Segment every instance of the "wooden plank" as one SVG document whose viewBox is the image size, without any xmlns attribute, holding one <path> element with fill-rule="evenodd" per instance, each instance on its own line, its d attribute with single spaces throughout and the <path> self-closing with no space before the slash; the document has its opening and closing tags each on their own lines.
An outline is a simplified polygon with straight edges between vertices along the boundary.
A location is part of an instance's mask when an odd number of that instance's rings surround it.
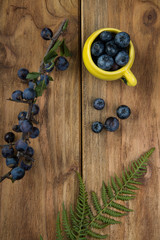
<svg viewBox="0 0 160 240">
<path fill-rule="evenodd" d="M 112 27 L 120 29 L 129 33 L 134 44 L 136 53 L 136 58 L 132 70 L 137 78 L 138 82 L 136 87 L 128 87 L 120 81 L 107 82 L 93 77 L 86 69 L 83 64 L 82 73 L 82 117 L 82 138 L 83 174 L 87 187 L 88 191 L 94 190 L 100 195 L 100 191 L 102 180 L 107 181 L 115 173 L 120 177 L 123 168 L 128 166 L 131 161 L 136 159 L 144 152 L 155 146 L 156 150 L 149 165 L 148 171 L 144 179 L 144 185 L 137 194 L 137 198 L 126 205 L 135 210 L 135 211 L 122 219 L 122 224 L 109 227 L 104 232 L 111 236 L 107 239 L 122 240 L 149 240 L 151 239 L 158 240 L 160 235 L 160 213 L 159 209 L 160 195 L 159 155 L 160 125 L 160 109 L 159 111 L 160 91 L 160 76 L 159 61 L 160 53 L 159 32 L 160 22 L 159 15 L 160 3 L 159 1 L 105 0 L 82 0 L 82 16 L 81 20 L 82 28 L 82 46 L 88 37 L 96 30 L 105 27 Z M 126 104 L 131 108 L 132 114 L 128 120 L 121 120 L 118 132 L 107 132 L 104 130 L 100 134 L 96 134 L 91 131 L 91 124 L 95 121 L 101 121 L 103 124 L 108 116 L 116 116 L 116 108 L 122 104 Z M 106 103 L 106 107 L 101 111 L 95 110 L 92 106 L 93 100 L 99 97 L 103 98 Z"/>
<path fill-rule="evenodd" d="M 79 31 L 79 17 L 78 0 L 70 1 L 51 1 L 20 1 L 16 0 L 8 1 L 2 0 L 0 4 L 0 67 L 1 76 L 0 87 L 0 107 L 1 111 L 0 118 L 1 125 L 0 130 L 0 140 L 1 144 L 4 142 L 3 137 L 6 132 L 11 130 L 13 124 L 17 124 L 17 115 L 21 110 L 25 110 L 26 106 L 6 101 L 14 90 L 18 89 L 22 90 L 27 87 L 17 78 L 17 70 L 22 67 L 28 68 L 31 72 L 38 70 L 41 61 L 48 46 L 48 42 L 44 41 L 40 36 L 41 29 L 44 27 L 50 27 L 53 31 L 57 30 L 60 24 L 65 18 L 69 19 L 68 31 L 65 35 L 66 41 L 73 54 L 72 58 L 69 60 L 70 66 L 68 70 L 64 72 L 56 72 L 54 71 L 52 75 L 55 81 L 50 83 L 48 88 L 44 95 L 38 101 L 41 110 L 38 117 L 40 132 L 40 137 L 32 142 L 35 152 L 35 163 L 32 169 L 27 173 L 23 180 L 12 183 L 6 180 L 0 185 L 0 194 L 1 198 L 0 205 L 0 240 L 7 240 L 15 239 L 20 240 L 37 240 L 41 234 L 45 240 L 55 239 L 55 224 L 58 211 L 62 209 L 63 200 L 68 207 L 73 202 L 77 192 L 77 179 L 75 171 L 79 171 L 80 163 L 80 144 L 81 140 L 80 129 L 80 74 L 78 49 L 79 49 L 78 37 Z M 1 159 L 0 176 L 9 170 L 5 165 L 4 159 Z"/>
</svg>

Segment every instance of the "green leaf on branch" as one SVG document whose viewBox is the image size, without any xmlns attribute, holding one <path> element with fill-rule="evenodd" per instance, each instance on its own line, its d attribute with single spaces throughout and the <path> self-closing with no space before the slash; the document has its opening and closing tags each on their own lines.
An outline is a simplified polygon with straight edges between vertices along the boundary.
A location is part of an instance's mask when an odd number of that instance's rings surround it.
<svg viewBox="0 0 160 240">
<path fill-rule="evenodd" d="M 29 72 L 26 78 L 27 79 L 34 80 L 32 79 L 37 79 L 40 75 L 40 73 L 38 72 L 31 72 L 30 74 Z"/>
<path fill-rule="evenodd" d="M 65 42 L 64 38 L 60 46 L 60 52 L 61 56 L 66 56 L 67 57 L 71 56 L 71 53 L 65 43 Z"/>
<path fill-rule="evenodd" d="M 57 55 L 58 57 L 58 54 L 53 50 L 52 52 L 52 48 L 44 58 L 44 62 L 45 64 L 49 63 L 55 59 Z"/>
<path fill-rule="evenodd" d="M 36 97 L 42 96 L 43 92 L 46 88 L 45 80 L 42 81 L 38 84 L 40 85 L 37 85 L 35 89 L 36 93 Z"/>
<path fill-rule="evenodd" d="M 67 28 L 69 20 L 67 19 L 62 29 L 64 32 Z"/>
</svg>

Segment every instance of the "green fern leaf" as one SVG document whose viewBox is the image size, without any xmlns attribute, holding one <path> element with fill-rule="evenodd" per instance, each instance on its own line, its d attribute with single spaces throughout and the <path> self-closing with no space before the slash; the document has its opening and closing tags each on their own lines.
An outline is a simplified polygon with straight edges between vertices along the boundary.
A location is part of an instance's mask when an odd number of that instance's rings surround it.
<svg viewBox="0 0 160 240">
<path fill-rule="evenodd" d="M 114 196 L 112 189 L 109 182 L 108 181 L 107 190 L 107 191 L 109 199 L 112 199 Z"/>
<path fill-rule="evenodd" d="M 118 200 L 127 201 L 135 198 L 135 196 L 119 195 L 115 198 Z"/>
<path fill-rule="evenodd" d="M 75 236 L 71 227 L 69 223 L 66 210 L 64 206 L 64 204 L 63 204 L 62 219 L 63 224 L 64 228 L 64 230 L 66 234 L 69 239 L 74 240 L 75 238 Z"/>
<path fill-rule="evenodd" d="M 56 240 L 63 240 L 64 239 L 62 234 L 61 225 L 60 218 L 60 214 L 59 212 L 57 216 L 56 229 Z"/>
<path fill-rule="evenodd" d="M 120 190 L 118 188 L 113 177 L 111 177 L 111 181 L 113 189 L 115 192 L 116 193 Z"/>
<path fill-rule="evenodd" d="M 104 228 L 110 224 L 106 223 L 108 224 L 101 224 L 97 222 L 92 222 L 91 227 L 98 229 L 100 229 Z"/>
<path fill-rule="evenodd" d="M 115 176 L 116 180 L 119 187 L 122 188 L 123 185 L 120 179 L 116 174 Z"/>
<path fill-rule="evenodd" d="M 105 239 L 109 236 L 107 235 L 101 235 L 90 230 L 88 230 L 88 235 L 97 239 Z"/>
<path fill-rule="evenodd" d="M 101 205 L 100 204 L 97 196 L 95 192 L 90 193 L 92 194 L 92 198 L 95 210 L 99 213 L 100 211 L 101 213 L 102 208 L 101 210 Z"/>
<path fill-rule="evenodd" d="M 113 201 L 110 203 L 110 206 L 118 210 L 120 210 L 126 212 L 133 212 L 133 210 L 126 207 Z"/>
<path fill-rule="evenodd" d="M 125 187 L 132 190 L 137 190 L 140 189 L 135 186 L 130 184 L 126 184 Z"/>
<path fill-rule="evenodd" d="M 135 195 L 136 193 L 132 191 L 127 189 L 128 190 L 122 190 L 121 192 L 122 194 L 126 194 Z"/>
<path fill-rule="evenodd" d="M 103 213 L 105 213 L 111 216 L 116 217 L 120 217 L 126 215 L 126 213 L 122 213 L 117 211 L 112 210 L 108 208 L 107 208 L 103 210 Z"/>
<path fill-rule="evenodd" d="M 104 206 L 106 205 L 108 200 L 106 187 L 104 182 L 103 180 L 101 191 L 101 195 Z"/>
</svg>

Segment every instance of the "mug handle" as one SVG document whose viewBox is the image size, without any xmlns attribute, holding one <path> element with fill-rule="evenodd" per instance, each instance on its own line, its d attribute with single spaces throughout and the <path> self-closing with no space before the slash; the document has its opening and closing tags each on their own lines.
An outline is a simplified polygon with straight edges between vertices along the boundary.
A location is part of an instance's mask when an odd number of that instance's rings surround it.
<svg viewBox="0 0 160 240">
<path fill-rule="evenodd" d="M 122 78 L 122 81 L 129 86 L 136 86 L 137 82 L 137 80 L 131 70 L 127 70 L 127 72 L 126 70 Z"/>
</svg>

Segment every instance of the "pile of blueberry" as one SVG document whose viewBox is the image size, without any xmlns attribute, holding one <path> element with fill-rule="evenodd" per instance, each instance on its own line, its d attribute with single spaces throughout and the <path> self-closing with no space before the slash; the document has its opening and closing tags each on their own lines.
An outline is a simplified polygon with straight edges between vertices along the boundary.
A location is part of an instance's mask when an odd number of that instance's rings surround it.
<svg viewBox="0 0 160 240">
<path fill-rule="evenodd" d="M 21 138 L 15 142 L 15 135 L 12 131 L 5 134 L 4 139 L 8 144 L 2 145 L 2 155 L 6 160 L 6 165 L 11 169 L 7 176 L 9 178 L 13 181 L 21 179 L 24 177 L 26 171 L 30 170 L 32 167 L 32 162 L 35 160 L 32 158 L 34 154 L 34 149 L 28 144 L 30 143 L 29 139 L 38 137 L 40 132 L 38 128 L 32 124 L 38 124 L 35 117 L 39 112 L 39 106 L 35 102 L 38 96 L 37 94 L 36 87 L 43 85 L 40 83 L 45 82 L 45 87 L 48 86 L 49 82 L 51 78 L 48 74 L 53 70 L 55 65 L 57 70 L 63 71 L 67 69 L 69 65 L 69 63 L 66 58 L 62 56 L 59 56 L 55 59 L 53 67 L 53 62 L 50 62 L 44 65 L 43 72 L 38 73 L 38 77 L 35 79 L 28 79 L 28 74 L 30 74 L 28 70 L 24 68 L 19 69 L 17 74 L 19 78 L 27 83 L 28 87 L 22 92 L 21 90 L 17 90 L 12 93 L 11 101 L 28 103 L 28 111 L 21 111 L 18 115 L 18 124 L 13 126 L 12 130 L 17 133 L 22 133 Z M 42 38 L 46 40 L 51 40 L 53 35 L 52 31 L 48 28 L 44 28 L 41 32 Z"/>
<path fill-rule="evenodd" d="M 95 64 L 100 68 L 106 71 L 114 71 L 124 66 L 128 63 L 129 59 L 129 52 L 130 36 L 125 32 L 120 32 L 116 34 L 113 33 L 108 31 L 104 31 L 99 34 L 99 35 L 95 40 L 92 45 L 91 48 L 91 52 L 92 58 Z"/>
<path fill-rule="evenodd" d="M 92 125 L 92 131 L 96 133 L 100 133 L 104 127 L 107 131 L 113 132 L 116 131 L 119 127 L 119 120 L 115 117 L 110 117 L 108 118 L 107 118 L 104 124 L 104 126 L 101 122 L 97 121 L 93 122 Z M 126 119 L 130 116 L 131 112 L 130 108 L 129 107 L 125 105 L 122 105 L 118 107 L 116 111 L 118 118 L 122 119 Z M 98 110 L 102 110 L 105 106 L 105 101 L 103 99 L 99 98 L 96 98 L 93 103 L 93 107 Z"/>
</svg>

